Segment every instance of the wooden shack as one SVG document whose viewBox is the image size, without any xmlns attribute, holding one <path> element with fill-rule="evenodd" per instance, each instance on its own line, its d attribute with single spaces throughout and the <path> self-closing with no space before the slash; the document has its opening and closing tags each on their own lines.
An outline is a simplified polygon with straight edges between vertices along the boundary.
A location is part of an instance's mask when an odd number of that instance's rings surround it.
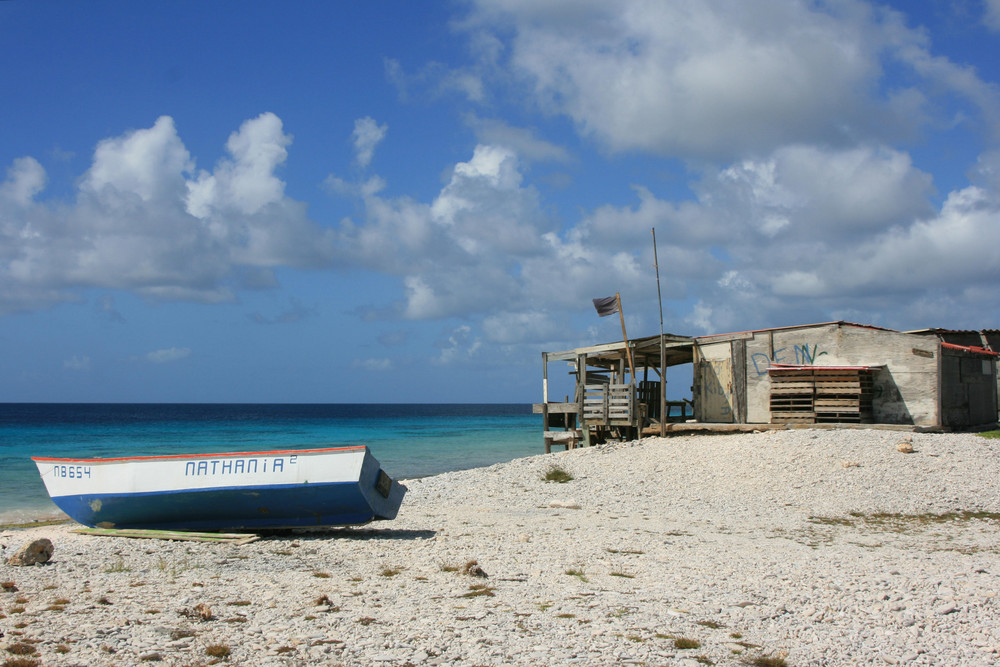
<svg viewBox="0 0 1000 667">
<path fill-rule="evenodd" d="M 1000 395 L 997 365 L 1000 331 L 975 332 L 934 329 L 906 332 L 839 321 L 690 338 L 670 334 L 543 354 L 543 402 L 533 407 L 543 418 L 546 452 L 554 443 L 572 447 L 611 439 L 632 439 L 644 433 L 662 433 L 679 422 L 698 425 L 888 424 L 960 429 L 996 424 Z M 691 400 L 666 401 L 665 385 L 667 367 L 692 363 Z M 560 400 L 549 400 L 550 364 L 568 363 L 572 392 Z"/>
<path fill-rule="evenodd" d="M 690 402 L 665 400 L 665 373 L 666 367 L 693 362 L 693 338 L 664 333 L 664 336 L 655 336 L 558 352 L 543 352 L 543 403 L 533 405 L 535 413 L 542 414 L 546 451 L 550 451 L 552 444 L 562 444 L 569 448 L 582 444 L 594 444 L 610 439 L 631 439 L 637 437 L 646 426 L 672 420 L 688 419 Z M 550 400 L 550 364 L 567 363 L 571 382 L 572 394 L 564 396 L 564 400 Z"/>
<path fill-rule="evenodd" d="M 987 348 L 950 343 L 935 335 L 902 332 L 845 322 L 824 323 L 700 337 L 695 339 L 694 370 L 695 419 L 706 422 L 759 424 L 772 423 L 872 423 L 964 428 L 997 422 L 997 354 Z"/>
</svg>

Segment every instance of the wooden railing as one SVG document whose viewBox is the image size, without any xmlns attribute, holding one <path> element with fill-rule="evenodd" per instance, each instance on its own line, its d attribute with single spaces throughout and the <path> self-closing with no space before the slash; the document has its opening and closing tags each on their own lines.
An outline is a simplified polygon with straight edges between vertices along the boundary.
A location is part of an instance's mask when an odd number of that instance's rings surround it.
<svg viewBox="0 0 1000 667">
<path fill-rule="evenodd" d="M 586 424 L 608 424 L 631 425 L 635 414 L 635 393 L 632 385 L 624 384 L 592 384 L 585 387 L 583 406 L 583 417 Z"/>
</svg>

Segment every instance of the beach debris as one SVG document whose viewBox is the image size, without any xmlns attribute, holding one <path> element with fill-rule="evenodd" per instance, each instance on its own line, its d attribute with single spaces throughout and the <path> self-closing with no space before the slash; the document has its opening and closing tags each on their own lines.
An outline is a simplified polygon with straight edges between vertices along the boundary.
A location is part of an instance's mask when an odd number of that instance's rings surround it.
<svg viewBox="0 0 1000 667">
<path fill-rule="evenodd" d="M 558 500 L 554 500 L 550 502 L 549 507 L 553 508 L 570 509 L 581 509 L 581 505 L 580 505 L 574 500 L 570 500 L 562 501 Z"/>
<path fill-rule="evenodd" d="M 844 468 L 860 467 L 860 462 L 855 461 L 851 460 L 842 460 L 841 463 Z"/>
<path fill-rule="evenodd" d="M 898 443 L 896 448 L 898 452 L 907 454 L 915 452 L 912 444 L 912 439 L 906 438 Z"/>
<path fill-rule="evenodd" d="M 41 538 L 28 543 L 23 546 L 8 559 L 8 564 L 12 566 L 27 566 L 46 563 L 51 559 L 54 549 L 52 542 L 46 538 Z"/>
<path fill-rule="evenodd" d="M 462 573 L 470 576 L 482 578 L 487 578 L 488 576 L 486 572 L 479 566 L 476 560 L 472 560 L 467 562 L 462 569 Z"/>
<path fill-rule="evenodd" d="M 204 621 L 208 621 L 213 620 L 214 617 L 211 608 L 202 602 L 189 609 L 180 610 L 178 613 L 189 618 L 195 618 Z"/>
</svg>

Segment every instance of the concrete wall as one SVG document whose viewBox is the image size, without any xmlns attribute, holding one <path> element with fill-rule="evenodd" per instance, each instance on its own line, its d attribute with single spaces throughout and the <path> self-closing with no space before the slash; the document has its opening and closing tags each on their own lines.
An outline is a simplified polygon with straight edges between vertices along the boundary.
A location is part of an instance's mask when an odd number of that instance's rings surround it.
<svg viewBox="0 0 1000 667">
<path fill-rule="evenodd" d="M 874 390 L 873 407 L 875 421 L 881 423 L 939 425 L 938 408 L 939 348 L 937 340 L 921 336 L 847 325 L 829 324 L 806 327 L 774 330 L 697 340 L 698 352 L 705 360 L 731 357 L 735 345 L 745 345 L 746 423 L 768 423 L 770 419 L 770 380 L 767 370 L 771 363 L 828 365 L 885 365 L 873 377 Z M 740 392 L 738 388 L 720 383 L 718 388 L 728 395 L 714 402 L 731 404 Z"/>
</svg>

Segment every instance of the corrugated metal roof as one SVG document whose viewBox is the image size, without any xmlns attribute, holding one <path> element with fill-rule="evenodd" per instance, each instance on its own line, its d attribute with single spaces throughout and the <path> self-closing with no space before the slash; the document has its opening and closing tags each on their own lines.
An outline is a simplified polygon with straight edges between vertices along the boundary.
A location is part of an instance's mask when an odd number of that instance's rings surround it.
<svg viewBox="0 0 1000 667">
<path fill-rule="evenodd" d="M 767 328 L 738 332 L 715 334 L 695 337 L 695 340 L 707 339 L 719 337 L 734 336 L 745 334 L 750 334 L 761 333 L 769 331 L 778 331 L 827 326 L 833 325 L 842 326 L 849 326 L 874 330 L 898 333 L 896 330 L 876 326 L 844 321 L 832 321 L 830 322 Z"/>
</svg>

